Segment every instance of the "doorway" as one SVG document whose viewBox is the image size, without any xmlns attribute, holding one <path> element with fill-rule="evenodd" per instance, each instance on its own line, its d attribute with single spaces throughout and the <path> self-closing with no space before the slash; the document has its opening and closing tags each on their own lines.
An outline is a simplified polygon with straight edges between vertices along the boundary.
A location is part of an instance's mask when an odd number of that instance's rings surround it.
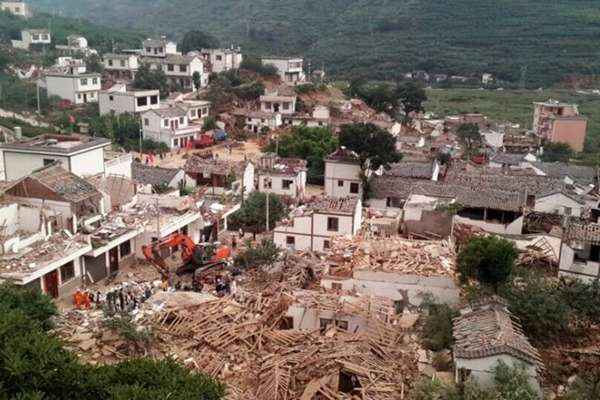
<svg viewBox="0 0 600 400">
<path fill-rule="evenodd" d="M 86 103 L 88 102 L 88 99 L 87 94 L 83 94 L 83 102 Z"/>
<path fill-rule="evenodd" d="M 45 293 L 53 298 L 57 298 L 59 294 L 58 289 L 58 270 L 54 270 L 44 275 L 44 281 Z"/>
<path fill-rule="evenodd" d="M 119 268 L 118 247 L 115 247 L 109 250 L 109 271 L 111 275 L 119 270 Z"/>
</svg>

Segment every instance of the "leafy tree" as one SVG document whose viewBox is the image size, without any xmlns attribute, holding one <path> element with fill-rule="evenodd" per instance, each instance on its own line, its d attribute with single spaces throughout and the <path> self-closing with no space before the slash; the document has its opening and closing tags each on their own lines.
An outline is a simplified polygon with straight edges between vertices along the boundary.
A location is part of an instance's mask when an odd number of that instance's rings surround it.
<svg viewBox="0 0 600 400">
<path fill-rule="evenodd" d="M 470 278 L 475 278 L 480 282 L 492 286 L 496 291 L 499 284 L 504 283 L 510 275 L 513 269 L 518 254 L 513 243 L 505 239 L 494 236 L 489 236 L 485 237 L 476 237 L 471 239 L 458 255 L 458 264 L 461 281 L 465 282 Z"/>
<path fill-rule="evenodd" d="M 546 162 L 568 162 L 573 157 L 574 153 L 572 149 L 568 144 L 564 143 L 558 143 L 546 142 L 543 147 L 543 153 L 541 159 Z"/>
<path fill-rule="evenodd" d="M 379 112 L 386 112 L 390 113 L 396 110 L 398 103 L 398 97 L 391 85 L 384 83 L 372 85 L 368 85 L 363 79 L 356 79 L 351 82 L 346 92 L 352 97 L 357 97 L 365 101 L 370 106 Z"/>
<path fill-rule="evenodd" d="M 231 225 L 235 227 L 240 227 L 247 231 L 257 233 L 266 231 L 266 214 L 267 194 L 259 192 L 253 192 L 248 197 L 241 208 L 231 216 Z M 286 215 L 287 208 L 278 195 L 269 194 L 269 228 L 273 229 L 276 223 Z"/>
<path fill-rule="evenodd" d="M 433 351 L 438 351 L 451 348 L 453 343 L 452 328 L 452 320 L 460 314 L 456 311 L 445 304 L 426 303 L 424 306 L 427 310 L 428 314 L 423 325 L 422 336 L 423 343 L 425 347 Z"/>
<path fill-rule="evenodd" d="M 563 398 L 563 400 L 577 400 L 600 399 L 600 372 L 597 368 L 589 371 L 581 371 L 579 375 L 570 387 L 567 393 Z"/>
<path fill-rule="evenodd" d="M 249 101 L 258 99 L 260 96 L 264 94 L 265 90 L 264 86 L 261 82 L 253 81 L 252 82 L 240 84 L 232 89 L 233 93 L 238 97 L 243 100 Z"/>
<path fill-rule="evenodd" d="M 245 56 L 241 63 L 240 68 L 245 70 L 252 71 L 262 76 L 273 77 L 278 76 L 277 68 L 273 65 L 263 65 L 261 59 L 255 57 L 249 56 Z"/>
<path fill-rule="evenodd" d="M 192 74 L 192 78 L 193 84 L 196 90 L 199 90 L 201 87 L 201 76 L 199 72 L 197 71 L 196 71 Z"/>
<path fill-rule="evenodd" d="M 196 30 L 185 33 L 180 45 L 181 50 L 183 54 L 187 53 L 194 50 L 198 51 L 204 48 L 219 48 L 219 40 L 211 34 L 202 31 Z"/>
<path fill-rule="evenodd" d="M 457 134 L 460 140 L 465 144 L 467 152 L 470 155 L 474 146 L 481 143 L 481 136 L 479 130 L 479 126 L 474 123 L 466 123 L 460 125 L 457 129 Z"/>
<path fill-rule="evenodd" d="M 216 129 L 217 127 L 216 121 L 214 117 L 209 116 L 209 117 L 206 118 L 203 125 L 203 130 L 207 131 Z"/>
<path fill-rule="evenodd" d="M 111 114 L 107 114 L 102 116 L 97 116 L 90 121 L 90 129 L 93 134 L 97 136 L 102 136 L 110 139 L 115 143 L 129 150 L 138 148 L 141 127 L 139 118 L 131 114 L 123 114 L 117 115 Z"/>
<path fill-rule="evenodd" d="M 406 121 L 410 118 L 410 114 L 414 112 L 418 113 L 424 111 L 423 103 L 427 101 L 427 97 L 424 88 L 419 84 L 412 81 L 408 81 L 397 86 L 396 91 L 396 95 L 404 113 Z"/>
<path fill-rule="evenodd" d="M 104 71 L 104 67 L 102 63 L 102 59 L 97 54 L 93 54 L 91 55 L 85 59 L 86 68 L 87 72 L 90 72 L 101 73 Z"/>
<path fill-rule="evenodd" d="M 368 159 L 370 162 L 370 168 L 375 170 L 381 167 L 388 168 L 389 164 L 400 161 L 402 156 L 396 149 L 396 140 L 389 132 L 369 123 L 359 123 L 355 124 L 342 125 L 339 136 L 340 145 L 356 152 L 359 156 L 361 161 L 361 165 L 365 168 Z"/>
<path fill-rule="evenodd" d="M 279 143 L 271 142 L 266 146 L 265 151 L 272 152 L 278 151 L 278 155 L 284 157 L 297 157 L 307 160 L 307 180 L 312 183 L 322 183 L 324 174 L 324 158 L 338 147 L 338 139 L 332 135 L 331 131 L 327 128 L 294 127 L 289 134 L 279 136 Z"/>
<path fill-rule="evenodd" d="M 161 97 L 166 97 L 169 93 L 169 89 L 166 76 L 164 71 L 158 69 L 153 71 L 147 64 L 142 64 L 139 68 L 134 81 L 134 86 L 139 89 L 156 90 L 157 88 L 160 92 Z"/>
<path fill-rule="evenodd" d="M 57 308 L 49 297 L 36 290 L 22 288 L 15 285 L 7 284 L 2 284 L 0 287 L 0 307 L 6 310 L 16 309 L 21 311 L 31 319 L 40 323 L 44 327 L 48 328 L 50 326 L 48 322 L 49 318 L 57 314 Z"/>
<path fill-rule="evenodd" d="M 259 244 L 253 245 L 251 241 L 247 241 L 246 250 L 236 255 L 234 262 L 236 266 L 244 268 L 254 267 L 264 265 L 271 264 L 277 260 L 281 251 L 272 240 L 264 240 Z"/>
<path fill-rule="evenodd" d="M 529 377 L 524 365 L 509 366 L 500 360 L 494 369 L 494 381 L 496 386 L 496 390 L 499 394 L 501 399 L 508 400 L 537 400 L 538 396 L 536 392 L 529 382 Z"/>
</svg>

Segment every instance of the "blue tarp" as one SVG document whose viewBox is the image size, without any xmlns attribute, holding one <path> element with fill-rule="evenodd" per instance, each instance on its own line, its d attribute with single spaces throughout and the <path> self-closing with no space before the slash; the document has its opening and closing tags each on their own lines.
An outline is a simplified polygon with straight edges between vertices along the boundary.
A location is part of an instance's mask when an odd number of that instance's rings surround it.
<svg viewBox="0 0 600 400">
<path fill-rule="evenodd" d="M 228 135 L 226 131 L 222 130 L 215 130 L 214 135 L 214 139 L 217 141 L 223 141 L 227 139 Z"/>
</svg>

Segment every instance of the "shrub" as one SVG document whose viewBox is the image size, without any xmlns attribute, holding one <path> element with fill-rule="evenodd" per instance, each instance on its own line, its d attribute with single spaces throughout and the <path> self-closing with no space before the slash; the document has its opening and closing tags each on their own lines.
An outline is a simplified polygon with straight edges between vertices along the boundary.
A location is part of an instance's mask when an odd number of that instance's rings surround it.
<svg viewBox="0 0 600 400">
<path fill-rule="evenodd" d="M 236 266 L 244 268 L 254 267 L 269 264 L 271 264 L 276 261 L 279 256 L 280 251 L 272 240 L 262 240 L 260 244 L 255 246 L 248 240 L 246 244 L 247 247 L 245 251 L 240 253 L 235 257 L 234 262 Z"/>
<path fill-rule="evenodd" d="M 452 320 L 460 314 L 455 310 L 444 304 L 438 304 L 426 302 L 424 306 L 428 313 L 422 331 L 422 340 L 425 347 L 433 351 L 439 351 L 444 349 L 448 349 L 453 345 L 452 326 Z"/>
<path fill-rule="evenodd" d="M 476 278 L 479 282 L 490 285 L 496 290 L 499 284 L 505 282 L 511 274 L 516 259 L 518 255 L 513 243 L 501 238 L 494 236 L 476 237 L 470 240 L 465 248 L 462 249 L 458 257 L 458 264 L 461 281 L 466 282 L 470 278 Z"/>
</svg>

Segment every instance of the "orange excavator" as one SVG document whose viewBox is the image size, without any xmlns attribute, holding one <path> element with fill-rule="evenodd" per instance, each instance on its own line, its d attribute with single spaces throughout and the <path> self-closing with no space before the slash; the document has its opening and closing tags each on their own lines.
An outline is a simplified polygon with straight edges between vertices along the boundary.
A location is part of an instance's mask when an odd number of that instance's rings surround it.
<svg viewBox="0 0 600 400">
<path fill-rule="evenodd" d="M 175 233 L 164 239 L 154 243 L 142 247 L 143 253 L 148 261 L 157 268 L 157 269 L 164 278 L 169 278 L 174 271 L 178 275 L 182 275 L 186 273 L 193 273 L 196 275 L 212 268 L 226 264 L 231 255 L 230 249 L 226 246 L 217 246 L 210 244 L 196 244 L 189 236 L 179 233 Z M 178 265 L 171 265 L 163 255 L 164 249 L 177 250 L 181 248 L 180 257 Z"/>
</svg>

